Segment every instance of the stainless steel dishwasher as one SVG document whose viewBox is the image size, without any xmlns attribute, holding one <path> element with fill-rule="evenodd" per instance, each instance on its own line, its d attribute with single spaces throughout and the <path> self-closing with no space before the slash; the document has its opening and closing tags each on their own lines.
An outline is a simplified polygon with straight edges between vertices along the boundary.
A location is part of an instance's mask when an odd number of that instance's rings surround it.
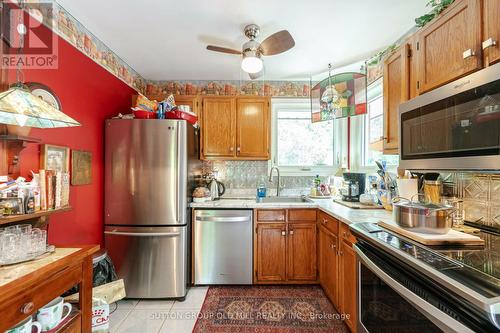
<svg viewBox="0 0 500 333">
<path fill-rule="evenodd" d="M 194 234 L 194 281 L 195 285 L 214 284 L 252 284 L 253 262 L 252 240 L 253 236 L 252 227 L 252 210 L 236 210 L 214 209 L 207 210 L 195 209 Z"/>
</svg>

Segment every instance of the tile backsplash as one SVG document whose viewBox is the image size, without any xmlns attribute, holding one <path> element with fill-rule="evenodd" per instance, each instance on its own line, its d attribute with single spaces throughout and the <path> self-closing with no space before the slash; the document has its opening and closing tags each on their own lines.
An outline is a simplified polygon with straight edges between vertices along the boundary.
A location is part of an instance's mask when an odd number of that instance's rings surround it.
<svg viewBox="0 0 500 333">
<path fill-rule="evenodd" d="M 467 221 L 474 222 L 500 230 L 500 174 L 486 174 L 467 172 L 441 172 L 441 178 L 444 184 L 444 195 L 462 198 L 464 203 L 465 217 Z M 262 181 L 268 186 L 268 195 L 275 195 L 277 175 L 273 175 L 273 183 L 268 182 L 268 161 L 204 161 L 203 166 L 203 173 L 207 173 L 214 169 L 218 170 L 218 180 L 222 181 L 226 187 L 225 197 L 255 197 L 256 185 Z M 314 176 L 281 176 L 282 189 L 281 195 L 308 195 Z"/>
<path fill-rule="evenodd" d="M 458 197 L 463 199 L 464 204 L 465 216 L 466 221 L 474 222 L 500 230 L 500 174 L 487 174 L 464 172 L 451 172 L 449 173 L 441 173 L 447 195 Z"/>
<path fill-rule="evenodd" d="M 275 195 L 277 176 L 275 172 L 273 175 L 273 183 L 268 182 L 268 161 L 205 161 L 203 164 L 203 173 L 207 173 L 214 169 L 218 171 L 218 175 L 217 179 L 224 183 L 226 187 L 226 192 L 225 197 L 244 197 L 255 196 L 257 183 L 263 182 L 268 186 L 268 195 Z M 314 178 L 314 176 L 281 176 L 281 191 L 282 195 L 295 195 L 308 194 Z"/>
</svg>

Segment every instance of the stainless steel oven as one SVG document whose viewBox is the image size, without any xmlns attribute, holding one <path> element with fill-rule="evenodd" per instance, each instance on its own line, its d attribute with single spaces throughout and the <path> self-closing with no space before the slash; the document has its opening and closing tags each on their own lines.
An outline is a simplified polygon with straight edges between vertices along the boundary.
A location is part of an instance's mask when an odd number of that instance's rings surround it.
<svg viewBox="0 0 500 333">
<path fill-rule="evenodd" d="M 484 69 L 417 97 L 405 103 L 401 104 L 399 113 L 400 167 L 408 169 L 438 169 L 454 170 L 459 169 L 500 170 L 500 63 Z"/>
<path fill-rule="evenodd" d="M 476 269 L 427 247 L 422 246 L 370 223 L 359 223 L 350 226 L 358 241 L 354 246 L 357 256 L 358 278 L 358 332 L 368 333 L 409 333 L 458 332 L 462 333 L 473 332 L 500 332 L 500 287 L 499 280 Z"/>
</svg>

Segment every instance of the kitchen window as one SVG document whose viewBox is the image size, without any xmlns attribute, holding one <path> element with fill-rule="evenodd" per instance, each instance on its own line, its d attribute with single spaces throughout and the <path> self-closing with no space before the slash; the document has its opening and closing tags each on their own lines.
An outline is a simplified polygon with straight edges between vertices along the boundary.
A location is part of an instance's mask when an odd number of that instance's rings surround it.
<svg viewBox="0 0 500 333">
<path fill-rule="evenodd" d="M 399 162 L 399 158 L 398 155 L 384 155 L 382 151 L 383 145 L 383 138 L 384 134 L 383 129 L 384 124 L 383 111 L 383 89 L 382 78 L 368 86 L 367 97 L 368 107 L 362 127 L 364 127 L 363 134 L 363 145 L 362 149 L 363 155 L 363 166 L 374 166 L 376 161 L 385 161 L 387 165 L 392 165 L 397 166 Z"/>
<path fill-rule="evenodd" d="M 273 121 L 272 134 L 272 140 L 273 144 L 271 165 L 279 167 L 282 174 L 295 175 L 329 175 L 334 174 L 338 167 L 338 159 L 334 157 L 341 153 L 335 145 L 339 125 L 333 121 L 329 121 L 314 123 L 311 122 L 311 108 L 309 99 L 273 99 L 272 108 Z"/>
</svg>

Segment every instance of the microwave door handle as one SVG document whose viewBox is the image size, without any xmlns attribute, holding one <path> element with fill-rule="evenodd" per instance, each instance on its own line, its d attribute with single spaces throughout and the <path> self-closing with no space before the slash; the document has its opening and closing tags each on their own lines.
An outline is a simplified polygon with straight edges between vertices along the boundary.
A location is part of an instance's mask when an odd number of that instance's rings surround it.
<svg viewBox="0 0 500 333">
<path fill-rule="evenodd" d="M 447 315 L 406 288 L 386 273 L 367 257 L 358 246 L 354 245 L 354 249 L 357 254 L 358 260 L 368 268 L 377 276 L 407 301 L 415 307 L 426 317 L 445 332 L 456 333 L 454 332 L 473 333 L 475 332 Z"/>
<path fill-rule="evenodd" d="M 180 232 L 157 232 L 151 233 L 131 232 L 110 231 L 106 231 L 103 233 L 110 235 L 132 236 L 137 237 L 176 237 L 180 236 Z"/>
</svg>

